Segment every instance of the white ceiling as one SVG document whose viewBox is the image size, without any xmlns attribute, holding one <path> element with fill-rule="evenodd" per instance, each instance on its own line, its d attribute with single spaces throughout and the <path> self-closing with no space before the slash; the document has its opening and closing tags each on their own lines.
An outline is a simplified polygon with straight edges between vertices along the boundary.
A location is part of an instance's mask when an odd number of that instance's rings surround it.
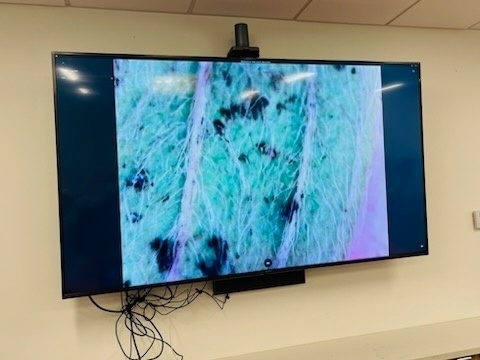
<svg viewBox="0 0 480 360">
<path fill-rule="evenodd" d="M 0 0 L 0 3 L 93 8 L 189 14 L 227 16 L 321 22 L 397 26 L 460 29 L 473 29 L 480 30 L 480 0 Z"/>
</svg>

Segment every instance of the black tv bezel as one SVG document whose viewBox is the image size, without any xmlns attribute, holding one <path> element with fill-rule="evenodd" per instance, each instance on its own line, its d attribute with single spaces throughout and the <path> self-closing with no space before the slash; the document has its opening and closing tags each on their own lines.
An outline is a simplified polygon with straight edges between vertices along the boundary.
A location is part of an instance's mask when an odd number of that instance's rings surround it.
<svg viewBox="0 0 480 360">
<path fill-rule="evenodd" d="M 57 187 L 61 262 L 62 294 L 63 299 L 105 294 L 149 288 L 190 284 L 207 281 L 244 279 L 259 277 L 263 275 L 271 276 L 277 274 L 281 275 L 287 273 L 319 268 L 372 262 L 429 255 L 428 229 L 426 199 L 424 138 L 421 81 L 421 64 L 417 61 L 392 61 L 338 60 L 317 60 L 297 58 L 263 58 L 247 59 L 220 57 L 200 56 L 153 55 L 109 53 L 52 51 L 51 55 L 52 63 L 56 150 Z M 164 60 L 225 62 L 238 63 L 242 62 L 251 63 L 313 64 L 320 65 L 364 65 L 371 66 L 402 65 L 417 67 L 419 92 L 418 96 L 419 106 L 419 114 L 420 148 L 423 183 L 422 187 L 424 210 L 425 216 L 422 220 L 425 231 L 425 242 L 423 251 L 369 258 L 290 267 L 279 269 L 270 269 L 238 274 L 232 274 L 214 277 L 207 277 L 126 287 L 118 286 L 98 291 L 66 292 L 65 276 L 64 239 L 62 235 L 62 183 L 60 167 L 61 159 L 61 149 L 59 145 L 60 140 L 58 132 L 58 113 L 57 74 L 55 60 L 57 56 L 116 58 L 138 60 Z M 388 190 L 388 176 L 386 180 Z M 388 224 L 390 224 L 390 217 L 388 217 Z M 388 208 L 388 196 L 387 198 L 387 210 Z"/>
</svg>

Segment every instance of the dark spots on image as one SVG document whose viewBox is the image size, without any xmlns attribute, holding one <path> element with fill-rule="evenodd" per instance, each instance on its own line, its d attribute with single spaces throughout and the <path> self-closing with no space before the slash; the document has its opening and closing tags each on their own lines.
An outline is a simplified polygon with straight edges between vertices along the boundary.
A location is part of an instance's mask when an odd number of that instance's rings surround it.
<svg viewBox="0 0 480 360">
<path fill-rule="evenodd" d="M 334 64 L 333 66 L 335 70 L 340 71 L 344 70 L 346 67 L 346 65 L 340 64 Z"/>
<path fill-rule="evenodd" d="M 126 181 L 126 186 L 129 187 L 133 187 L 137 192 L 142 191 L 148 188 L 149 184 L 149 175 L 147 171 L 148 170 L 142 169 L 141 170 L 135 173 L 130 179 Z"/>
<path fill-rule="evenodd" d="M 277 151 L 272 147 L 268 145 L 263 141 L 257 144 L 256 145 L 257 149 L 264 155 L 265 155 L 273 159 L 277 157 Z"/>
<path fill-rule="evenodd" d="M 264 109 L 269 105 L 269 102 L 267 98 L 261 95 L 257 94 L 256 94 L 251 97 L 250 101 L 250 105 L 249 112 L 253 118 L 255 120 L 259 119 L 258 118 L 263 116 Z"/>
<path fill-rule="evenodd" d="M 170 197 L 168 194 L 164 196 L 161 198 L 161 200 L 163 203 L 167 202 L 170 198 Z"/>
<path fill-rule="evenodd" d="M 257 94 L 253 94 L 248 100 L 244 102 L 239 104 L 235 103 L 230 104 L 228 107 L 223 107 L 219 109 L 219 114 L 227 121 L 232 120 L 237 117 L 250 117 L 257 120 L 263 116 L 264 110 L 269 104 L 269 100 L 265 96 Z"/>
<path fill-rule="evenodd" d="M 282 208 L 281 213 L 281 217 L 286 221 L 291 222 L 295 214 L 299 209 L 299 205 L 297 201 L 295 200 L 293 196 L 291 196 L 287 201 Z"/>
<path fill-rule="evenodd" d="M 230 120 L 232 118 L 231 111 L 230 109 L 224 108 L 220 108 L 219 113 L 219 114 L 227 120 Z"/>
<path fill-rule="evenodd" d="M 114 77 L 114 86 L 117 87 L 120 85 L 120 79 L 118 77 Z"/>
<path fill-rule="evenodd" d="M 131 286 L 131 282 L 130 280 L 126 280 L 125 282 L 124 280 L 123 287 L 127 288 Z"/>
<path fill-rule="evenodd" d="M 290 103 L 294 103 L 297 99 L 298 98 L 297 95 L 292 95 L 288 97 L 286 101 L 286 102 L 292 104 Z"/>
<path fill-rule="evenodd" d="M 208 261 L 200 261 L 199 267 L 204 276 L 209 277 L 214 277 L 223 274 L 228 266 L 228 255 L 229 247 L 227 242 L 220 237 L 212 236 L 207 243 L 208 248 L 212 251 L 212 258 Z"/>
<path fill-rule="evenodd" d="M 224 70 L 222 72 L 222 76 L 225 82 L 225 84 L 228 88 L 229 87 L 232 85 L 232 77 L 229 73 L 228 71 Z"/>
<path fill-rule="evenodd" d="M 239 155 L 238 160 L 244 163 L 247 163 L 249 161 L 247 155 L 243 153 Z"/>
<path fill-rule="evenodd" d="M 222 117 L 226 120 L 234 120 L 232 119 L 238 116 L 245 116 L 246 114 L 246 110 L 244 107 L 237 104 L 232 104 L 227 108 L 220 108 L 219 112 Z"/>
<path fill-rule="evenodd" d="M 352 67 L 351 70 L 351 74 L 353 75 L 357 74 L 355 73 L 357 72 L 355 67 Z"/>
<path fill-rule="evenodd" d="M 230 108 L 220 108 L 219 112 L 222 117 L 227 120 L 231 120 L 235 114 L 234 113 L 232 110 L 231 106 Z"/>
<path fill-rule="evenodd" d="M 268 196 L 263 197 L 263 199 L 264 203 L 269 204 L 273 202 L 275 198 L 273 195 L 269 195 L 271 196 L 266 197 Z"/>
<path fill-rule="evenodd" d="M 284 78 L 284 74 L 282 73 L 273 73 L 270 78 L 270 85 L 273 89 L 274 90 L 278 90 L 279 86 L 283 80 Z"/>
<path fill-rule="evenodd" d="M 274 158 L 277 156 L 277 151 L 275 149 L 271 148 L 270 147 L 267 151 L 266 155 L 273 159 Z"/>
<path fill-rule="evenodd" d="M 164 272 L 169 270 L 173 264 L 174 258 L 174 246 L 172 242 L 168 239 L 155 238 L 150 244 L 150 249 L 156 253 L 156 260 L 159 272 Z"/>
<path fill-rule="evenodd" d="M 243 106 L 236 104 L 232 104 L 230 107 L 231 111 L 233 116 L 236 116 L 237 114 L 241 116 L 245 116 L 246 114 L 246 110 Z"/>
<path fill-rule="evenodd" d="M 279 102 L 278 104 L 277 102 L 276 109 L 279 115 L 281 112 L 281 111 L 288 109 L 287 108 L 285 105 L 285 104 Z"/>
<path fill-rule="evenodd" d="M 224 135 L 225 127 L 224 123 L 220 120 L 217 119 L 213 121 L 213 125 L 215 130 L 218 135 L 222 136 Z"/>
<path fill-rule="evenodd" d="M 142 220 L 143 216 L 140 214 L 136 212 L 131 212 L 129 218 L 132 223 L 137 223 Z"/>
</svg>

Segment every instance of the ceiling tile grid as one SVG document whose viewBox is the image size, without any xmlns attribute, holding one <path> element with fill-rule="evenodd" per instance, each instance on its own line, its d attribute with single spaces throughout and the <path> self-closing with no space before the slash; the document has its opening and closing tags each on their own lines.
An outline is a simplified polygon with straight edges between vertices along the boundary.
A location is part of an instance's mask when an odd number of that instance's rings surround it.
<svg viewBox="0 0 480 360">
<path fill-rule="evenodd" d="M 308 0 L 196 0 L 193 9 L 193 14 L 231 16 L 277 19 L 294 19 L 297 14 L 307 5 Z"/>
<path fill-rule="evenodd" d="M 407 9 L 411 6 L 416 3 L 416 0 L 313 0 L 297 18 L 300 20 L 320 22 L 343 23 L 367 24 L 378 25 L 385 25 L 399 14 Z"/>
<path fill-rule="evenodd" d="M 315 22 L 402 26 L 407 27 L 460 29 L 471 29 L 480 30 L 480 0 L 0 0 L 0 4 L 43 5 L 48 6 L 65 6 L 89 8 L 156 12 L 253 18 L 278 19 Z"/>
<path fill-rule="evenodd" d="M 70 0 L 70 5 L 73 7 L 96 8 L 107 9 L 126 10 L 143 11 L 173 13 L 187 13 L 190 6 L 191 0 L 113 0 Z"/>
<path fill-rule="evenodd" d="M 65 1 L 63 0 L 4 0 L 6 1 L 0 0 L 0 4 L 11 4 L 32 5 L 53 6 L 65 6 Z"/>
<path fill-rule="evenodd" d="M 470 27 L 480 21 L 480 0 L 422 0 L 413 7 L 393 21 L 390 25 L 441 28 L 446 28 L 465 29 Z"/>
</svg>

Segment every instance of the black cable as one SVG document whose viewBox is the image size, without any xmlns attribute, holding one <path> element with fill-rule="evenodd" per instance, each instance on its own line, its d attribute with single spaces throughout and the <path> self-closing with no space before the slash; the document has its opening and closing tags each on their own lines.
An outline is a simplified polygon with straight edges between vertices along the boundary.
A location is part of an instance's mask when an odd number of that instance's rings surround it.
<svg viewBox="0 0 480 360">
<path fill-rule="evenodd" d="M 126 359 L 131 360 L 155 360 L 160 358 L 163 354 L 167 346 L 179 360 L 183 360 L 183 355 L 176 351 L 171 344 L 164 339 L 160 331 L 153 321 L 156 315 L 166 316 L 174 311 L 184 308 L 193 302 L 201 295 L 206 295 L 212 299 L 220 309 L 224 308 L 226 302 L 229 298 L 228 294 L 221 297 L 215 295 L 206 290 L 207 282 L 201 286 L 196 288 L 194 283 L 187 286 L 178 286 L 172 287 L 168 286 L 158 289 L 156 293 L 150 288 L 143 289 L 132 291 L 126 291 L 120 294 L 120 300 L 121 306 L 120 310 L 109 309 L 100 305 L 89 295 L 90 301 L 100 310 L 110 313 L 114 313 L 119 315 L 115 323 L 115 333 L 117 341 L 122 352 Z M 120 336 L 121 325 L 128 331 L 129 335 L 128 345 L 126 347 Z M 144 345 L 142 349 L 139 344 L 140 339 Z"/>
<path fill-rule="evenodd" d="M 91 296 L 88 296 L 91 302 L 99 309 L 106 312 L 113 313 L 117 313 L 115 314 L 122 313 L 124 312 L 121 310 L 114 310 L 108 309 L 99 305 Z"/>
</svg>

